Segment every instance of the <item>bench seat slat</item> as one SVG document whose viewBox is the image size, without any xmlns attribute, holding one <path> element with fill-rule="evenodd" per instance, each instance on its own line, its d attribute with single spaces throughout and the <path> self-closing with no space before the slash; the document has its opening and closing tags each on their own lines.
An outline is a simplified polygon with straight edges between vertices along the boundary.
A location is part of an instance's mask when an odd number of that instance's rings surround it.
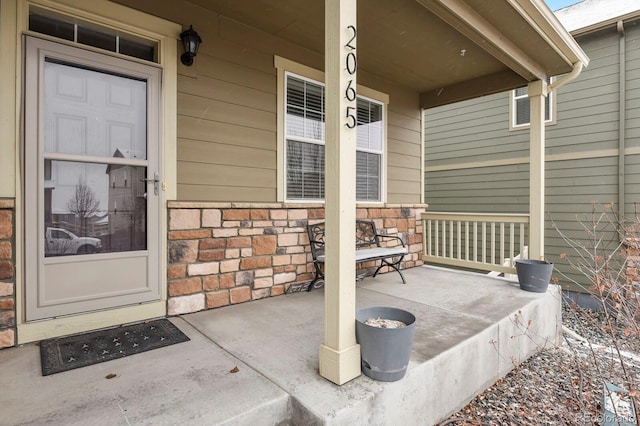
<svg viewBox="0 0 640 426">
<path fill-rule="evenodd" d="M 392 256 L 401 255 L 407 254 L 407 247 L 394 247 L 390 248 L 380 247 L 375 248 L 361 249 L 356 250 L 356 262 L 359 263 L 374 260 L 378 260 L 383 258 L 387 258 Z M 317 262 L 321 263 L 325 263 L 325 255 L 317 255 Z"/>
</svg>

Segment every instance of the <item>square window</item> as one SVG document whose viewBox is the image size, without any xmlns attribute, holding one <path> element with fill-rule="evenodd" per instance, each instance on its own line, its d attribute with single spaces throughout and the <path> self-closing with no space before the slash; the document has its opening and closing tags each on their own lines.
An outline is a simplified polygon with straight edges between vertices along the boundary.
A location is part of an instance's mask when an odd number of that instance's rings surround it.
<svg viewBox="0 0 640 426">
<path fill-rule="evenodd" d="M 511 92 L 511 100 L 512 104 L 511 113 L 511 122 L 513 128 L 524 127 L 530 125 L 530 101 L 528 95 L 528 88 L 526 87 L 516 89 Z M 553 107 L 554 103 L 554 92 L 549 92 L 545 99 L 545 123 L 553 122 L 555 112 Z M 546 80 L 548 84 L 552 81 L 550 78 Z"/>
</svg>

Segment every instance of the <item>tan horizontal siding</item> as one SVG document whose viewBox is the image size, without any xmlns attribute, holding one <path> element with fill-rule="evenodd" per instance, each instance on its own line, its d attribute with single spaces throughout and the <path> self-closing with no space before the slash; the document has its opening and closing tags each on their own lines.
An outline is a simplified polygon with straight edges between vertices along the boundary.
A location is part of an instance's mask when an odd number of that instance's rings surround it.
<svg viewBox="0 0 640 426">
<path fill-rule="evenodd" d="M 178 83 L 181 93 L 187 95 L 197 96 L 226 103 L 226 104 L 237 105 L 258 110 L 272 113 L 276 113 L 276 94 L 243 86 L 207 77 L 200 76 L 196 79 L 185 77 L 178 77 Z M 273 81 L 275 84 L 275 77 Z"/>
<path fill-rule="evenodd" d="M 401 128 L 407 130 L 419 133 L 421 132 L 421 127 L 422 123 L 419 117 L 413 117 L 397 113 L 392 108 L 388 113 L 388 120 L 390 124 Z"/>
<path fill-rule="evenodd" d="M 389 138 L 389 145 L 388 149 L 389 153 L 391 153 L 414 157 L 414 159 L 418 159 L 418 163 L 413 166 L 419 166 L 420 162 L 421 150 L 421 146 L 418 139 L 418 143 L 414 143 L 408 142 L 401 140 L 397 140 L 393 138 Z"/>
<path fill-rule="evenodd" d="M 410 168 L 419 169 L 419 165 L 415 163 L 415 157 L 401 154 L 393 153 L 388 153 L 387 159 L 388 163 L 388 167 L 393 167 Z"/>
<path fill-rule="evenodd" d="M 420 132 L 418 132 L 403 128 L 395 125 L 395 123 L 389 123 L 387 135 L 388 139 L 397 141 L 403 143 L 407 143 L 418 147 L 418 153 L 415 155 L 420 155 Z"/>
<path fill-rule="evenodd" d="M 232 104 L 192 95 L 181 93 L 178 94 L 178 107 L 179 115 L 201 118 L 209 120 L 235 124 L 247 127 L 271 131 L 275 131 L 276 123 L 276 116 L 275 112 L 270 112 L 262 111 L 240 105 L 236 103 Z M 180 136 L 180 128 L 178 128 L 178 135 Z"/>
<path fill-rule="evenodd" d="M 421 203 L 419 195 L 409 194 L 395 194 L 395 193 L 390 195 L 387 203 L 390 204 L 412 204 L 409 202 L 405 203 L 405 202 L 401 200 L 407 200 L 411 199 L 414 200 L 413 203 L 417 204 Z"/>
<path fill-rule="evenodd" d="M 210 43 L 202 44 L 199 52 L 204 49 L 205 55 L 209 57 L 208 61 L 212 61 L 206 70 L 202 70 L 202 74 L 214 78 L 218 77 L 218 71 L 210 66 L 215 65 L 216 61 L 236 65 L 235 72 L 230 75 L 229 73 L 224 73 L 226 79 L 231 78 L 233 82 L 251 87 L 259 88 L 262 86 L 259 82 L 268 75 L 276 76 L 276 71 L 273 66 L 273 55 L 259 50 L 250 45 L 243 45 L 228 39 L 216 38 L 214 44 Z M 266 75 L 262 77 L 254 74 L 255 70 Z M 247 81 L 247 77 L 251 77 L 251 81 Z M 224 68 L 228 68 L 227 64 Z M 256 80 L 252 79 L 256 76 Z"/>
<path fill-rule="evenodd" d="M 198 55 L 198 78 L 204 77 L 225 82 L 241 87 L 249 88 L 269 93 L 275 96 L 277 91 L 275 85 L 276 75 L 276 71 L 273 65 L 273 57 L 269 58 L 269 68 L 257 69 L 245 61 L 234 59 L 238 54 L 237 48 L 233 49 L 228 49 L 229 56 L 220 58 L 204 55 L 202 59 Z M 243 62 L 239 65 L 237 62 Z"/>
<path fill-rule="evenodd" d="M 416 194 L 416 190 L 419 197 L 419 182 L 399 181 L 391 180 L 389 183 L 390 188 L 389 189 L 390 192 L 396 194 L 402 194 L 409 195 Z M 388 200 L 390 201 L 388 202 L 397 203 L 397 201 Z"/>
<path fill-rule="evenodd" d="M 246 200 L 256 200 L 253 202 L 271 202 L 276 198 L 275 189 L 267 188 L 245 187 L 237 187 L 210 185 L 202 185 L 178 184 L 178 191 L 181 196 L 181 200 L 186 201 L 208 201 L 241 202 L 246 202 Z"/>
<path fill-rule="evenodd" d="M 387 164 L 386 174 L 387 203 L 417 203 L 421 202 L 422 183 L 421 174 L 422 150 L 419 99 L 417 94 L 392 86 L 385 82 L 380 82 L 384 91 L 389 94 L 390 98 L 389 110 L 387 116 L 388 120 L 387 133 Z"/>
<path fill-rule="evenodd" d="M 275 152 L 277 147 L 275 130 L 271 131 L 252 128 L 234 124 L 222 122 L 206 120 L 194 117 L 178 115 L 178 126 L 180 129 L 180 136 L 182 139 L 199 140 L 205 142 L 215 142 L 225 144 L 271 150 Z"/>
<path fill-rule="evenodd" d="M 244 167 L 248 168 L 267 169 L 275 170 L 276 164 L 276 152 L 265 150 L 233 145 L 214 143 L 196 140 L 184 140 L 180 139 L 178 145 L 178 161 L 189 163 L 201 163 L 213 165 L 224 165 Z"/>
<path fill-rule="evenodd" d="M 218 186 L 241 187 L 270 188 L 275 188 L 275 184 L 276 174 L 275 170 L 244 167 L 225 165 L 213 165 L 205 163 L 182 162 L 182 166 L 178 170 L 178 182 L 186 184 L 206 185 L 207 184 Z"/>
<path fill-rule="evenodd" d="M 303 63 L 308 66 L 322 70 L 324 69 L 324 57 L 323 55 L 285 40 L 251 27 L 243 23 L 228 18 L 224 16 L 220 16 L 220 37 L 224 40 L 231 41 L 241 47 L 247 46 L 267 55 L 277 55 L 290 58 L 295 61 Z"/>
<path fill-rule="evenodd" d="M 389 180 L 404 181 L 415 182 L 420 180 L 421 170 L 419 169 L 411 169 L 393 166 L 389 166 L 387 171 Z"/>
</svg>

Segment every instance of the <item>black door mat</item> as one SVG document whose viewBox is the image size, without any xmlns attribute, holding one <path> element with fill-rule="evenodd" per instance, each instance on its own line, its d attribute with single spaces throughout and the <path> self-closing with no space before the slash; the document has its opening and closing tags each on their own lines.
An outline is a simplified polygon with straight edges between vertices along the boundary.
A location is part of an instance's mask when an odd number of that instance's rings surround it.
<svg viewBox="0 0 640 426">
<path fill-rule="evenodd" d="M 167 319 L 161 319 L 148 322 L 59 338 L 48 339 L 40 342 L 42 373 L 45 376 L 95 364 L 155 349 L 190 340 L 189 338 Z"/>
</svg>

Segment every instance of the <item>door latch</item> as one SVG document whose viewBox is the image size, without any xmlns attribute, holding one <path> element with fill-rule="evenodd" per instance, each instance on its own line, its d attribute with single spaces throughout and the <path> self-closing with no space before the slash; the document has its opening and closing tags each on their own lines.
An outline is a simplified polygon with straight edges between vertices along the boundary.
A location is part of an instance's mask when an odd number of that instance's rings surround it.
<svg viewBox="0 0 640 426">
<path fill-rule="evenodd" d="M 159 195 L 160 184 L 160 180 L 159 173 L 156 171 L 154 174 L 153 180 L 148 178 L 144 179 L 145 182 L 154 182 L 154 193 L 155 195 Z"/>
</svg>

